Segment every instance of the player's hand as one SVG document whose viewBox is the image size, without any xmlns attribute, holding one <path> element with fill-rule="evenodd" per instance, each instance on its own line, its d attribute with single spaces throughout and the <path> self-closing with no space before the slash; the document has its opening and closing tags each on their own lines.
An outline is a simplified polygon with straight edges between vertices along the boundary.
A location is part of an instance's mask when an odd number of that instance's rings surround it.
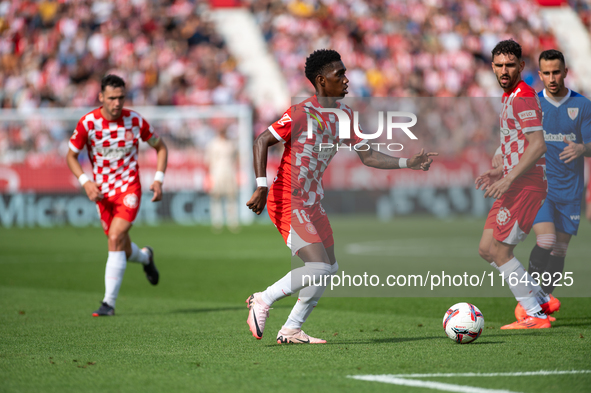
<svg viewBox="0 0 591 393">
<path fill-rule="evenodd" d="M 567 145 L 559 155 L 559 158 L 567 164 L 573 161 L 585 153 L 586 149 L 585 144 L 578 144 L 566 139 L 564 136 L 563 140 Z"/>
<path fill-rule="evenodd" d="M 419 170 L 428 171 L 433 160 L 429 157 L 438 156 L 437 152 L 424 153 L 424 149 L 421 149 L 420 153 L 416 154 L 407 161 L 407 167 L 414 170 Z"/>
<path fill-rule="evenodd" d="M 501 197 L 510 187 L 513 181 L 508 177 L 504 177 L 489 185 L 486 189 L 484 196 L 485 198 L 490 197 L 497 199 Z M 499 171 L 502 175 L 502 170 L 497 169 L 493 169 L 493 171 Z"/>
<path fill-rule="evenodd" d="M 104 197 L 103 196 L 98 186 L 95 182 L 89 180 L 85 183 L 83 187 L 90 201 L 96 202 L 102 199 Z"/>
<path fill-rule="evenodd" d="M 495 168 L 503 167 L 503 155 L 501 154 L 496 154 L 498 155 L 494 155 L 492 161 L 492 167 Z"/>
<path fill-rule="evenodd" d="M 152 202 L 156 202 L 161 200 L 162 198 L 162 183 L 158 181 L 154 181 L 150 187 L 150 190 L 154 192 L 153 197 L 151 200 Z"/>
<path fill-rule="evenodd" d="M 247 203 L 247 207 L 259 216 L 262 212 L 266 204 L 268 189 L 267 187 L 258 187 L 255 191 L 250 199 Z"/>
<path fill-rule="evenodd" d="M 497 181 L 501 179 L 503 172 L 501 167 L 492 169 L 485 172 L 479 176 L 475 180 L 475 188 L 480 189 L 487 190 L 487 188 Z"/>
</svg>

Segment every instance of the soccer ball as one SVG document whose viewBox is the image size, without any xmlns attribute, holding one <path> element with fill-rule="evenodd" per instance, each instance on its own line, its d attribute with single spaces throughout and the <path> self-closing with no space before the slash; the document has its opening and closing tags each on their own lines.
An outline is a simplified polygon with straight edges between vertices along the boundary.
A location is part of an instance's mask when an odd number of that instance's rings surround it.
<svg viewBox="0 0 591 393">
<path fill-rule="evenodd" d="M 475 340 L 481 335 L 484 325 L 484 319 L 482 314 L 477 307 L 469 303 L 462 302 L 455 304 L 448 309 L 443 318 L 443 327 L 448 337 L 460 344 L 469 343 Z"/>
</svg>

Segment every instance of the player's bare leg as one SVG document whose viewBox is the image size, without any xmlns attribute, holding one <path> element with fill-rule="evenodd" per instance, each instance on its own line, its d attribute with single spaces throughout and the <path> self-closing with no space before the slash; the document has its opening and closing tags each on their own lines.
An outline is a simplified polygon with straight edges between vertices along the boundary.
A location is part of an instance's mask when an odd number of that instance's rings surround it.
<svg viewBox="0 0 591 393">
<path fill-rule="evenodd" d="M 493 239 L 493 229 L 484 229 L 479 245 L 478 251 L 480 256 L 491 265 L 496 268 L 498 266 L 494 262 L 493 258 L 490 251 Z"/>
<path fill-rule="evenodd" d="M 586 208 L 586 217 L 588 221 L 591 221 L 591 203 L 587 203 Z M 589 192 L 591 192 L 590 190 Z"/>
<path fill-rule="evenodd" d="M 516 299 L 526 311 L 528 317 L 512 324 L 501 327 L 501 329 L 518 329 L 541 328 L 547 328 L 551 326 L 546 315 L 541 308 L 534 294 L 540 289 L 514 255 L 513 252 L 515 245 L 504 243 L 493 238 L 490 252 L 505 280 Z"/>
</svg>

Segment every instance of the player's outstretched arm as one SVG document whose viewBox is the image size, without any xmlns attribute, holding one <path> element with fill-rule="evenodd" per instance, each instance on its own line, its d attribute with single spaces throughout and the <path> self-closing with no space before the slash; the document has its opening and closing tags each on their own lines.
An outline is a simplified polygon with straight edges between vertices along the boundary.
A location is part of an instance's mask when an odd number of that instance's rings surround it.
<svg viewBox="0 0 591 393">
<path fill-rule="evenodd" d="M 406 165 L 400 165 L 401 158 L 390 156 L 370 148 L 370 149 L 364 151 L 358 150 L 357 152 L 363 164 L 370 167 L 381 169 L 395 169 L 408 168 L 416 170 L 421 170 L 425 171 L 429 170 L 430 166 L 433 161 L 433 159 L 429 157 L 438 156 L 438 152 L 433 152 L 425 153 L 423 148 L 421 152 L 406 160 Z"/>
<path fill-rule="evenodd" d="M 150 187 L 150 190 L 154 192 L 152 200 L 150 201 L 155 202 L 162 200 L 162 189 L 164 174 L 166 170 L 168 153 L 167 146 L 161 138 L 158 138 L 154 140 L 151 139 L 147 142 L 157 151 L 157 170 L 156 175 L 154 181 Z"/>
<path fill-rule="evenodd" d="M 497 199 L 504 194 L 515 180 L 529 170 L 547 150 L 544 138 L 543 131 L 535 131 L 523 134 L 528 142 L 528 145 L 518 163 L 509 174 L 495 182 L 487 188 L 484 197 L 492 197 Z"/>
<path fill-rule="evenodd" d="M 564 136 L 563 140 L 567 145 L 560 154 L 559 157 L 562 160 L 567 164 L 575 160 L 580 156 L 591 157 L 591 142 L 586 144 L 580 143 L 575 143 L 566 139 Z"/>
<path fill-rule="evenodd" d="M 95 202 L 102 199 L 102 195 L 97 184 L 93 181 L 87 178 L 84 180 L 80 179 L 80 177 L 85 174 L 78 160 L 79 153 L 75 152 L 68 148 L 68 152 L 66 156 L 66 161 L 68 166 L 71 171 L 81 182 L 84 189 L 88 197 L 91 201 Z"/>
<path fill-rule="evenodd" d="M 266 178 L 267 157 L 268 151 L 268 147 L 277 143 L 278 141 L 272 133 L 268 130 L 266 130 L 255 139 L 253 149 L 253 153 L 254 169 L 256 178 Z M 259 216 L 265 208 L 268 191 L 268 186 L 257 186 L 257 187 L 249 201 L 247 203 L 247 207 Z"/>
</svg>

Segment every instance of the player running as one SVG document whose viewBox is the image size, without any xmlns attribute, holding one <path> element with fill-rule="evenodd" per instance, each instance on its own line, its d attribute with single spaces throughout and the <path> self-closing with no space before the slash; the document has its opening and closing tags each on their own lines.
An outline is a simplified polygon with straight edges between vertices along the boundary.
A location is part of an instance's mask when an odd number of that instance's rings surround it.
<svg viewBox="0 0 591 393">
<path fill-rule="evenodd" d="M 125 99 L 125 82 L 119 76 L 107 75 L 102 79 L 99 97 L 102 106 L 83 116 L 78 123 L 70 140 L 66 160 L 71 171 L 78 179 L 90 200 L 96 202 L 99 215 L 104 231 L 108 238 L 108 256 L 105 273 L 105 296 L 99 309 L 94 312 L 93 316 L 114 316 L 116 301 L 126 267 L 127 261 L 142 263 L 148 282 L 155 286 L 159 280 L 159 274 L 154 262 L 154 253 L 151 247 L 140 248 L 129 238 L 129 231 L 139 211 L 141 198 L 141 189 L 137 157 L 139 140 L 145 141 L 157 151 L 157 170 L 154 181 L 150 188 L 154 193 L 152 202 L 160 201 L 162 197 L 162 185 L 167 162 L 167 149 L 165 144 L 154 132 L 148 122 L 135 112 L 123 107 Z M 78 155 L 86 145 L 93 170 L 93 182 L 85 175 L 78 160 Z"/>
<path fill-rule="evenodd" d="M 486 191 L 484 197 L 490 196 L 496 199 L 488 215 L 479 246 L 479 254 L 501 272 L 514 295 L 526 312 L 527 317 L 509 325 L 502 326 L 501 329 L 515 329 L 548 328 L 552 326 L 536 299 L 541 290 L 514 255 L 513 251 L 517 244 L 525 239 L 532 227 L 536 215 L 547 194 L 547 183 L 545 177 L 543 155 L 546 149 L 542 124 L 542 112 L 538 97 L 533 89 L 521 79 L 521 73 L 525 65 L 520 45 L 512 40 L 498 42 L 492 52 L 492 68 L 501 87 L 504 91 L 500 116 L 500 134 L 503 165 L 482 174 L 475 180 L 476 188 L 483 187 Z"/>
<path fill-rule="evenodd" d="M 545 141 L 547 148 L 546 157 L 546 171 L 549 188 L 547 198 L 538 212 L 533 227 L 536 237 L 536 244 L 531 252 L 528 272 L 534 279 L 538 279 L 546 296 L 540 298 L 543 310 L 549 315 L 560 309 L 560 302 L 552 294 L 555 282 L 561 281 L 567 249 L 572 236 L 577 234 L 581 213 L 581 200 L 585 189 L 584 180 L 584 156 L 591 157 L 591 102 L 580 94 L 565 87 L 564 80 L 568 74 L 563 54 L 556 50 L 546 50 L 539 55 L 539 76 L 546 88 L 538 94 L 544 115 L 543 121 Z M 526 317 L 526 312 L 519 303 L 514 312 L 518 320 Z"/>
<path fill-rule="evenodd" d="M 325 108 L 334 108 L 344 111 L 353 125 L 351 109 L 338 101 L 346 96 L 349 81 L 345 75 L 346 69 L 337 51 L 324 49 L 315 51 L 306 59 L 305 74 L 315 88 L 316 94 L 302 102 L 289 108 L 278 121 L 274 123 L 254 141 L 254 167 L 258 186 L 247 205 L 255 214 L 261 214 L 268 199 L 268 210 L 270 217 L 294 255 L 299 255 L 305 266 L 293 270 L 263 291 L 255 293 L 246 300 L 249 310 L 247 322 L 254 337 L 262 338 L 270 307 L 276 301 L 300 291 L 298 300 L 277 336 L 277 343 L 325 343 L 325 340 L 309 336 L 300 329 L 325 291 L 326 279 L 337 272 L 338 266 L 335 255 L 333 233 L 327 216 L 321 204 L 324 193 L 322 186 L 322 175 L 337 151 L 336 146 L 342 143 L 351 146 L 365 145 L 367 141 L 357 136 L 351 127 L 351 139 L 339 140 L 337 116 L 321 111 Z M 419 153 L 408 159 L 389 156 L 374 150 L 368 144 L 369 150 L 359 149 L 357 153 L 364 165 L 382 169 L 395 169 L 406 168 L 428 170 L 436 153 Z M 282 142 L 285 148 L 277 176 L 269 190 L 266 178 L 267 149 L 278 142 Z M 307 134 L 308 123 L 312 125 L 313 135 L 309 139 Z"/>
</svg>

